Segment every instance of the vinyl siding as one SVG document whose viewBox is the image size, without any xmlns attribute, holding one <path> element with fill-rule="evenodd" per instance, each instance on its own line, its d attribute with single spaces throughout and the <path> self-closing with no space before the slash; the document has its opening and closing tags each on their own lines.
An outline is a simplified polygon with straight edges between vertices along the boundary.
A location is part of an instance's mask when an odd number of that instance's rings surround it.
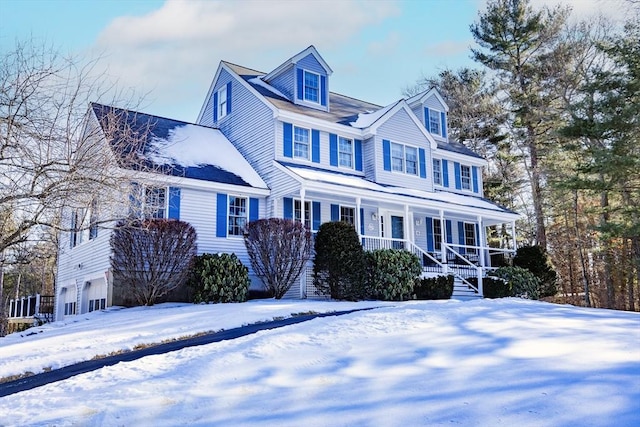
<svg viewBox="0 0 640 427">
<path fill-rule="evenodd" d="M 433 191 L 432 176 L 432 160 L 430 144 L 427 138 L 404 110 L 399 110 L 395 115 L 379 127 L 374 144 L 376 162 L 376 182 L 384 184 L 429 191 Z M 426 173 L 426 178 L 422 178 L 418 175 L 411 175 L 403 173 L 387 171 L 384 170 L 382 161 L 383 157 L 383 140 L 388 140 L 394 143 L 403 144 L 424 149 L 425 151 Z"/>
<path fill-rule="evenodd" d="M 214 88 L 214 92 L 231 80 L 232 82 L 232 112 L 218 122 L 220 130 L 247 160 L 250 164 L 263 178 L 269 186 L 268 177 L 272 167 L 274 140 L 274 123 L 272 110 L 268 107 L 243 85 L 231 77 L 227 70 L 222 70 Z M 209 98 L 201 124 L 209 126 L 213 125 L 212 121 L 213 115 L 211 107 L 213 101 Z"/>
<path fill-rule="evenodd" d="M 373 137 L 363 141 L 363 166 L 365 177 L 370 180 L 375 182 L 377 177 L 377 170 L 376 166 L 379 161 L 380 167 L 382 167 L 382 156 L 378 160 L 376 156 L 378 152 L 375 146 L 377 140 Z M 380 156 L 382 155 L 382 151 L 380 150 Z"/>
<path fill-rule="evenodd" d="M 278 75 L 269 82 L 273 87 L 277 89 L 285 95 L 289 100 L 293 102 L 293 98 L 295 93 L 295 67 L 292 63 L 290 66 L 286 68 L 283 72 Z"/>
<path fill-rule="evenodd" d="M 315 57 L 314 55 L 310 54 L 299 60 L 297 64 L 298 68 L 302 68 L 306 70 L 311 71 L 318 74 L 326 76 L 326 72 L 322 66 Z"/>
</svg>

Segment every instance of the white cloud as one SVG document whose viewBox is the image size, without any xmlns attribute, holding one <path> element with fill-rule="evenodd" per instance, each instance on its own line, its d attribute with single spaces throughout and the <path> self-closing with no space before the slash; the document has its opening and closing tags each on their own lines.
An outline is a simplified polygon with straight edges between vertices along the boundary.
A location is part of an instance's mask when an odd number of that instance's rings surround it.
<svg viewBox="0 0 640 427">
<path fill-rule="evenodd" d="M 190 82 L 194 97 L 196 104 L 206 91 L 220 59 L 268 71 L 290 56 L 313 44 L 321 51 L 328 51 L 339 46 L 365 27 L 377 24 L 388 17 L 397 15 L 400 11 L 394 1 L 368 2 L 356 1 L 322 0 L 310 2 L 288 1 L 204 1 L 168 0 L 161 8 L 142 16 L 123 16 L 112 21 L 99 36 L 96 47 L 108 55 L 110 74 L 119 76 L 121 85 L 135 87 L 142 91 L 158 90 L 167 91 L 179 91 Z M 152 97 L 163 97 L 166 95 L 153 92 Z"/>
</svg>

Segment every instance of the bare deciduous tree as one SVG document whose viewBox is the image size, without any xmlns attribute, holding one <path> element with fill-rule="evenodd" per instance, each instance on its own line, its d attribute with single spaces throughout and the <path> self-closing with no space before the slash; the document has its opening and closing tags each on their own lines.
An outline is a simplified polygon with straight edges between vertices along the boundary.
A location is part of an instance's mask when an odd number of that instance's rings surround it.
<svg viewBox="0 0 640 427">
<path fill-rule="evenodd" d="M 311 251 L 311 238 L 310 233 L 301 223 L 290 220 L 277 218 L 270 218 L 250 222 L 247 227 L 247 231 L 244 239 L 253 269 L 264 284 L 267 290 L 272 293 L 276 299 L 282 298 L 302 272 L 310 257 Z"/>
<path fill-rule="evenodd" d="M 197 248 L 196 244 L 197 238 L 195 229 L 186 222 L 174 220 L 147 220 L 138 222 L 121 222 L 114 230 L 110 240 L 112 249 L 111 266 L 113 272 L 114 290 L 131 297 L 138 305 L 153 305 L 157 299 L 184 284 L 188 277 L 193 258 L 196 254 Z"/>
</svg>

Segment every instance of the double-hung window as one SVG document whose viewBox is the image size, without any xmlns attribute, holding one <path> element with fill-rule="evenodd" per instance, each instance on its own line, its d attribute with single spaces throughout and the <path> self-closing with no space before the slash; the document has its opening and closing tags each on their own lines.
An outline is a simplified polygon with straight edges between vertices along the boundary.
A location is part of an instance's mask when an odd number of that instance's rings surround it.
<svg viewBox="0 0 640 427">
<path fill-rule="evenodd" d="M 441 160 L 439 159 L 433 159 L 433 176 L 434 184 L 441 185 L 442 185 L 442 179 Z"/>
<path fill-rule="evenodd" d="M 339 136 L 338 141 L 338 150 L 339 166 L 342 167 L 353 168 L 353 140 Z"/>
<path fill-rule="evenodd" d="M 145 218 L 161 219 L 166 218 L 167 199 L 166 198 L 166 188 L 162 187 L 145 187 L 144 214 Z"/>
<path fill-rule="evenodd" d="M 417 148 L 413 147 L 405 146 L 405 155 L 406 173 L 413 175 L 418 175 L 418 152 Z"/>
<path fill-rule="evenodd" d="M 470 190 L 471 188 L 471 169 L 469 166 L 461 165 L 460 169 L 461 173 L 461 185 L 462 189 Z"/>
<path fill-rule="evenodd" d="M 434 217 L 433 222 L 433 231 L 434 249 L 439 252 L 442 248 L 442 228 L 440 219 Z"/>
<path fill-rule="evenodd" d="M 229 196 L 228 221 L 228 236 L 243 236 L 245 226 L 248 220 L 248 202 L 247 198 L 233 196 Z"/>
<path fill-rule="evenodd" d="M 391 143 L 391 170 L 397 172 L 403 172 L 412 175 L 418 175 L 419 170 L 418 155 L 418 150 L 416 147 L 406 146 L 402 144 L 395 143 Z"/>
<path fill-rule="evenodd" d="M 304 226 L 309 230 L 311 230 L 312 219 L 311 214 L 312 216 L 311 209 L 311 201 L 304 201 Z M 294 220 L 298 222 L 302 222 L 302 205 L 301 200 L 294 200 Z"/>
<path fill-rule="evenodd" d="M 436 110 L 429 109 L 429 129 L 430 133 L 438 135 L 442 135 L 441 112 Z"/>
<path fill-rule="evenodd" d="M 465 241 L 465 245 L 470 246 L 476 246 L 476 239 L 475 224 L 471 223 L 465 223 L 464 225 Z M 477 252 L 475 247 L 469 247 L 465 249 L 467 253 L 475 254 Z"/>
<path fill-rule="evenodd" d="M 391 146 L 391 157 L 392 171 L 404 172 L 404 147 L 402 144 L 392 143 Z"/>
<path fill-rule="evenodd" d="M 355 225 L 355 208 L 351 207 L 340 206 L 340 221 L 348 223 L 352 225 Z"/>
<path fill-rule="evenodd" d="M 304 100 L 314 102 L 319 104 L 319 86 L 320 76 L 317 74 L 304 70 Z"/>
<path fill-rule="evenodd" d="M 309 159 L 309 130 L 304 128 L 294 127 L 294 157 L 298 158 Z"/>
<path fill-rule="evenodd" d="M 218 119 L 220 119 L 226 116 L 227 114 L 227 86 L 225 85 L 219 89 L 217 99 L 218 99 L 218 103 L 217 108 Z"/>
</svg>

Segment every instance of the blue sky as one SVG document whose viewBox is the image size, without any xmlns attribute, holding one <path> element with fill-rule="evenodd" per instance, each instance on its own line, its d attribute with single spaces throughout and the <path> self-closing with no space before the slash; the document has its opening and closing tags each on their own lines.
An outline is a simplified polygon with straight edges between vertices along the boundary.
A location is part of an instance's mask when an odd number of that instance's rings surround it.
<svg viewBox="0 0 640 427">
<path fill-rule="evenodd" d="M 195 121 L 219 62 L 224 60 L 267 72 L 313 43 L 334 71 L 330 81 L 332 91 L 384 105 L 401 98 L 403 89 L 421 77 L 436 75 L 441 69 L 475 65 L 469 55 L 473 41 L 468 28 L 485 4 L 485 0 L 346 1 L 342 0 L 275 1 L 135 0 L 0 0 L 0 48 L 3 52 L 11 49 L 16 41 L 31 37 L 52 44 L 62 51 L 90 58 L 101 57 L 99 69 L 107 69 L 108 78 L 117 82 L 118 87 L 144 97 L 142 108 L 145 112 L 190 121 Z M 581 13 L 593 11 L 616 0 L 562 0 Z M 533 0 L 538 4 L 554 4 L 552 0 Z"/>
</svg>

